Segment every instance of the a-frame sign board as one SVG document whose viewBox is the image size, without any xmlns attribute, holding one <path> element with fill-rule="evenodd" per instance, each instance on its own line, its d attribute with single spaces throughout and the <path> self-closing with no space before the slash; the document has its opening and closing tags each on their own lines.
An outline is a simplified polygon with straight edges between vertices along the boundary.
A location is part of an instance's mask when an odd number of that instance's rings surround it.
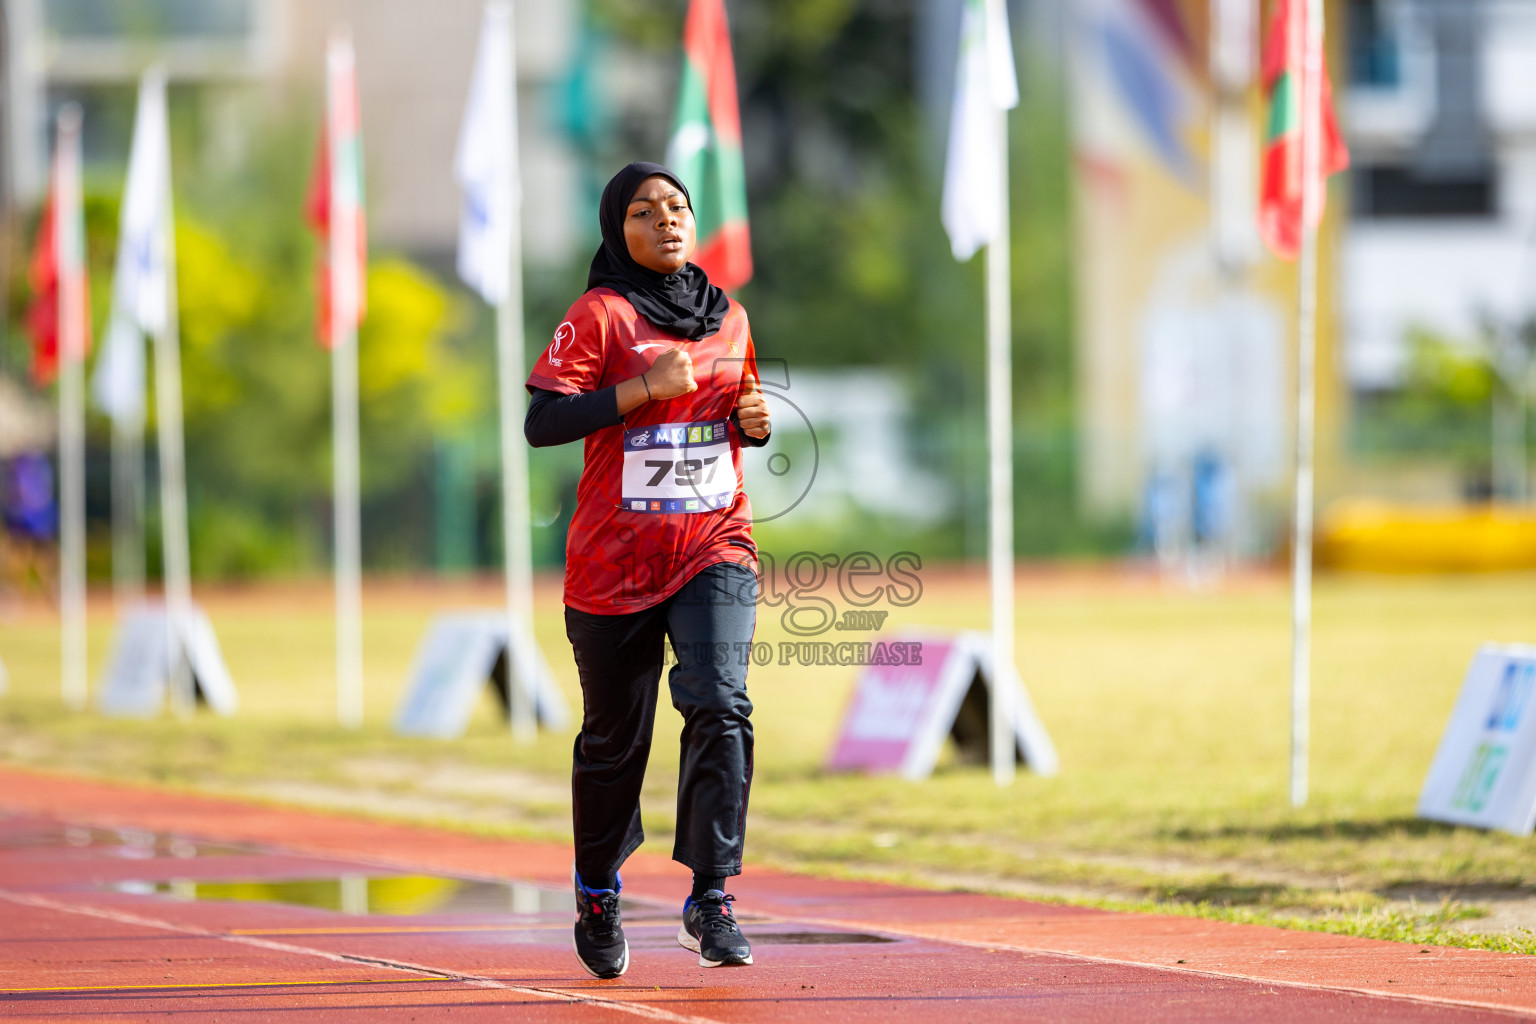
<svg viewBox="0 0 1536 1024">
<path fill-rule="evenodd" d="M 103 714 L 124 717 L 150 717 L 160 712 L 169 693 L 173 666 L 184 666 L 190 671 L 197 702 L 205 704 L 219 715 L 233 715 L 238 708 L 238 696 L 211 624 L 202 610 L 194 606 L 173 636 L 164 606 L 144 603 L 129 610 L 121 619 L 99 694 L 98 705 Z"/>
<path fill-rule="evenodd" d="M 395 730 L 401 734 L 449 739 L 463 735 L 484 686 L 493 684 L 504 710 L 510 715 L 510 685 L 517 685 L 523 699 L 532 699 L 537 724 L 552 729 L 564 728 L 570 719 L 568 709 L 547 662 L 528 637 L 514 636 L 513 647 L 532 653 L 533 680 L 518 679 L 509 669 L 508 621 L 505 614 L 494 612 L 467 612 L 434 618 L 417 652 L 404 699 L 397 712 Z"/>
<path fill-rule="evenodd" d="M 1536 827 L 1536 699 L 1536 646 L 1486 644 L 1473 659 L 1421 791 L 1417 807 L 1418 817 L 1529 836 Z"/>
<path fill-rule="evenodd" d="M 1001 682 L 1011 706 L 1017 760 L 1044 777 L 1054 775 L 1059 770 L 1056 750 L 1015 671 L 1004 671 L 1000 680 L 992 670 L 989 639 L 985 633 L 967 632 L 953 635 L 907 633 L 888 641 L 885 648 L 920 652 L 915 663 L 869 665 L 862 672 L 843 720 L 841 732 L 827 763 L 828 770 L 894 773 L 916 781 L 929 776 L 947 737 L 953 737 L 964 759 L 987 764 L 990 756 L 989 708 L 993 687 Z"/>
</svg>

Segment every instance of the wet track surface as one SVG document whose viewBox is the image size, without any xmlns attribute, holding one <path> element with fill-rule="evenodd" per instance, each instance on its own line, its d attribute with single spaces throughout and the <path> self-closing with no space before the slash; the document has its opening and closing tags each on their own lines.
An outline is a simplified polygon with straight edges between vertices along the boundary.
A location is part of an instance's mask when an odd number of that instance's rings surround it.
<svg viewBox="0 0 1536 1024">
<path fill-rule="evenodd" d="M 571 898 L 563 881 L 568 854 L 558 847 L 483 838 L 97 783 L 0 772 L 0 1020 L 236 1020 L 801 1021 L 1345 1021 L 1501 1021 L 1536 1018 L 1536 958 L 1422 947 L 1148 915 L 1124 915 L 965 894 L 928 892 L 751 870 L 735 887 L 742 926 L 756 946 L 753 967 L 706 970 L 674 940 L 687 875 L 659 857 L 636 857 L 627 870 L 624 913 L 633 966 L 622 979 L 601 982 L 582 973 L 571 951 Z"/>
</svg>

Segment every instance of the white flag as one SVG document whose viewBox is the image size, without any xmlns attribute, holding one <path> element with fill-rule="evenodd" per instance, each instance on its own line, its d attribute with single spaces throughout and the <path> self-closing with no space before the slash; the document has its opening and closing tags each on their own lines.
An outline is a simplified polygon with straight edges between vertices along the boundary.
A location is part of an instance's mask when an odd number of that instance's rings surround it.
<svg viewBox="0 0 1536 1024">
<path fill-rule="evenodd" d="M 521 242 L 511 237 L 512 214 L 521 197 L 517 173 L 516 100 L 512 13 L 510 3 L 492 1 L 485 9 L 479 47 L 455 161 L 455 177 L 463 191 L 457 266 L 459 275 L 489 303 L 498 304 L 510 294 L 511 246 Z"/>
<path fill-rule="evenodd" d="M 145 402 L 144 344 L 140 332 L 154 334 L 165 329 L 168 319 L 170 192 L 170 164 L 165 72 L 158 66 L 146 71 L 141 80 L 126 183 L 120 212 L 119 243 L 113 282 L 112 309 L 107 339 L 93 376 L 93 392 L 99 406 L 122 424 L 142 424 Z"/>
<path fill-rule="evenodd" d="M 981 247 L 1001 233 L 1001 148 L 1004 144 L 998 113 L 1018 105 L 1018 87 L 1004 0 L 965 0 L 942 200 L 942 220 L 957 260 L 967 260 Z"/>
<path fill-rule="evenodd" d="M 169 242 L 166 235 L 170 222 L 170 158 L 164 69 L 157 66 L 146 71 L 141 81 L 128 173 L 120 217 L 120 235 L 113 297 L 118 309 L 144 332 L 157 335 L 167 324 Z"/>
</svg>

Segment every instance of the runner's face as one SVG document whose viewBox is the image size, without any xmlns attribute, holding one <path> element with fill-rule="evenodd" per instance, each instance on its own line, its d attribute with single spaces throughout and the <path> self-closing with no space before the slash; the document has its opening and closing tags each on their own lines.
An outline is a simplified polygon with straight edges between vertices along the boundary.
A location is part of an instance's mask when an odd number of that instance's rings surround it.
<svg viewBox="0 0 1536 1024">
<path fill-rule="evenodd" d="M 672 182 L 660 176 L 653 176 L 642 182 L 629 203 L 624 223 L 625 240 L 631 257 L 641 266 L 660 274 L 672 274 L 681 271 L 693 254 L 696 244 L 696 227 L 693 214 L 686 198 Z"/>
</svg>

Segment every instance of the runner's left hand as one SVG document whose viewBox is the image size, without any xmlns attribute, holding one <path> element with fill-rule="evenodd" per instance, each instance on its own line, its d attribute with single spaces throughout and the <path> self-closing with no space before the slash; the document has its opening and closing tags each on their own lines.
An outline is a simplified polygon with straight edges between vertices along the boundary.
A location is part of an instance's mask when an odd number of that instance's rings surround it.
<svg viewBox="0 0 1536 1024">
<path fill-rule="evenodd" d="M 769 409 L 764 396 L 754 375 L 749 373 L 744 376 L 736 405 L 736 413 L 743 432 L 755 438 L 767 437 L 771 429 Z"/>
</svg>

